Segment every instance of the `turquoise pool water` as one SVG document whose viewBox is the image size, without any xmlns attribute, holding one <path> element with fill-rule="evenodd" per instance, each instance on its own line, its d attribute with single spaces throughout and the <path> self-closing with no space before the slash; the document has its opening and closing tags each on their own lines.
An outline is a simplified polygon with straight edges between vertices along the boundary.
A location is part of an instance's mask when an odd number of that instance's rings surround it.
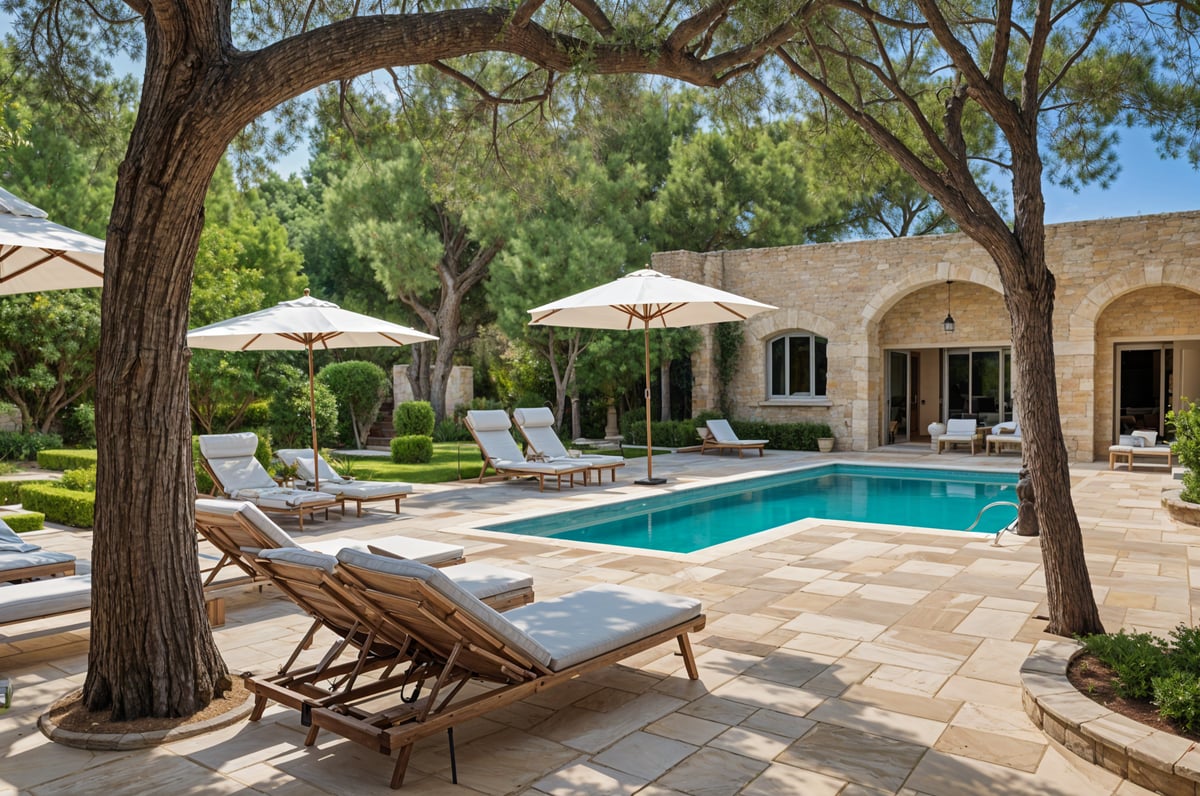
<svg viewBox="0 0 1200 796">
<path fill-rule="evenodd" d="M 1016 501 L 1016 474 L 837 464 L 610 505 L 485 526 L 488 530 L 681 553 L 691 552 L 806 518 L 852 521 L 962 531 L 972 524 L 981 508 L 992 501 Z M 1004 506 L 987 511 L 976 531 L 994 534 L 1015 519 L 1015 508 Z"/>
</svg>

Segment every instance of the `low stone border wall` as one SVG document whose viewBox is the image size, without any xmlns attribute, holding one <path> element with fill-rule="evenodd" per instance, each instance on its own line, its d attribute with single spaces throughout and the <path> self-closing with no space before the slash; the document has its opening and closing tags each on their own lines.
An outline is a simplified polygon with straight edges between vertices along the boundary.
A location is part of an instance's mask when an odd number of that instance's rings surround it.
<svg viewBox="0 0 1200 796">
<path fill-rule="evenodd" d="M 1083 650 L 1079 643 L 1042 641 L 1020 670 L 1025 711 L 1047 736 L 1087 762 L 1100 766 L 1142 787 L 1171 796 L 1200 796 L 1200 744 L 1143 725 L 1108 709 L 1079 692 L 1067 679 L 1068 664 Z"/>
<path fill-rule="evenodd" d="M 1169 516 L 1175 521 L 1195 526 L 1200 526 L 1200 504 L 1192 503 L 1183 501 L 1180 496 L 1182 489 L 1164 489 L 1161 496 L 1161 501 Z"/>
</svg>

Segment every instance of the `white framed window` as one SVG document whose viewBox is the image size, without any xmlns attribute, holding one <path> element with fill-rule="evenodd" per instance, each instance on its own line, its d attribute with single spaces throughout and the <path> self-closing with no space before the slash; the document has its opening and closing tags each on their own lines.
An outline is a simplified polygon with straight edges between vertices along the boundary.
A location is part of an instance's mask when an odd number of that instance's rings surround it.
<svg viewBox="0 0 1200 796">
<path fill-rule="evenodd" d="M 827 359 L 827 339 L 810 333 L 797 332 L 777 336 L 767 343 L 768 396 L 773 399 L 784 398 L 824 397 L 826 393 Z"/>
</svg>

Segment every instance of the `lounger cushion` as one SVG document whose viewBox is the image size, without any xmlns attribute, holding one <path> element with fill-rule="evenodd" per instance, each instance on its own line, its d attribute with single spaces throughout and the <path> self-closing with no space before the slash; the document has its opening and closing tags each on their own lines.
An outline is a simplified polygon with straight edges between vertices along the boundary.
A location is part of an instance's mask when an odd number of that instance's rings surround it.
<svg viewBox="0 0 1200 796">
<path fill-rule="evenodd" d="M 314 480 L 313 453 L 311 449 L 283 449 L 275 451 L 275 457 L 286 464 L 297 466 L 297 475 L 308 482 Z M 320 477 L 321 484 L 339 482 L 349 482 L 351 479 L 343 479 L 328 463 L 323 456 L 318 455 L 316 472 Z"/>
<path fill-rule="evenodd" d="M 369 552 L 368 546 L 380 549 L 400 558 L 413 560 L 431 566 L 461 559 L 466 555 L 463 547 L 439 542 L 396 535 L 368 540 L 349 538 L 324 539 L 319 541 L 303 544 L 306 549 L 333 555 L 343 549 L 352 549 L 364 553 Z"/>
<path fill-rule="evenodd" d="M 327 481 L 322 477 L 320 484 L 320 489 L 344 498 L 358 500 L 369 500 L 403 496 L 410 494 L 413 490 L 412 484 L 398 482 L 385 482 L 353 481 L 340 483 Z"/>
<path fill-rule="evenodd" d="M 4 624 L 89 608 L 91 599 L 91 574 L 40 580 L 0 587 L 0 624 Z"/>
<path fill-rule="evenodd" d="M 211 435 L 200 435 L 199 440 L 199 447 L 202 454 L 206 459 L 223 458 L 240 458 L 248 456 L 253 457 L 257 449 L 258 441 L 257 435 L 252 432 Z"/>
<path fill-rule="evenodd" d="M 470 410 L 468 414 L 472 427 L 476 432 L 507 431 L 512 427 L 507 414 L 502 410 Z"/>
<path fill-rule="evenodd" d="M 302 566 L 318 568 L 332 574 L 337 561 L 336 556 L 295 547 L 258 550 L 258 557 L 266 560 L 281 561 Z"/>
<path fill-rule="evenodd" d="M 602 584 L 556 598 L 537 602 L 513 610 L 504 615 L 513 625 L 550 650 L 552 657 L 548 667 L 558 671 L 617 649 L 645 637 L 683 623 L 700 615 L 701 603 L 696 599 L 618 585 Z"/>
<path fill-rule="evenodd" d="M 302 507 L 307 505 L 327 503 L 337 497 L 328 493 L 284 488 L 275 486 L 273 482 L 271 488 L 244 488 L 235 490 L 229 497 L 239 500 L 249 500 L 261 506 L 283 509 L 290 509 Z"/>
<path fill-rule="evenodd" d="M 23 553 L 35 551 L 41 549 L 38 545 L 24 541 L 7 523 L 0 519 L 0 552 L 12 552 Z"/>
<path fill-rule="evenodd" d="M 545 460 L 553 461 L 560 460 L 596 467 L 600 467 L 624 464 L 624 457 L 588 454 L 571 459 L 561 440 L 553 430 L 554 417 L 550 409 L 543 407 L 535 408 L 519 408 L 514 410 L 513 418 L 529 441 L 531 448 Z"/>
<path fill-rule="evenodd" d="M 503 616 L 483 603 L 441 571 L 414 561 L 387 558 L 346 548 L 338 553 L 338 560 L 348 565 L 379 572 L 424 581 L 431 588 L 453 602 L 463 613 L 486 627 L 502 642 L 514 650 L 544 666 L 548 666 L 553 657 L 551 652 L 515 626 Z M 575 617 L 575 621 L 580 621 L 580 617 Z"/>
<path fill-rule="evenodd" d="M 491 464 L 498 471 L 504 471 L 538 473 L 556 474 L 576 470 L 583 470 L 587 468 L 587 464 L 581 460 L 565 459 L 546 461 L 538 461 L 494 459 Z"/>
<path fill-rule="evenodd" d="M 76 557 L 70 554 L 39 549 L 27 552 L 0 552 L 0 572 L 32 567 L 69 563 L 75 561 Z"/>
<path fill-rule="evenodd" d="M 1134 445 L 1144 447 L 1155 447 L 1157 439 L 1157 431 L 1135 430 L 1131 435 L 1134 439 Z"/>
<path fill-rule="evenodd" d="M 546 407 L 537 407 L 533 408 L 516 408 L 513 413 L 513 419 L 518 425 L 527 428 L 534 428 L 543 427 L 552 428 L 554 421 L 553 411 Z"/>
</svg>

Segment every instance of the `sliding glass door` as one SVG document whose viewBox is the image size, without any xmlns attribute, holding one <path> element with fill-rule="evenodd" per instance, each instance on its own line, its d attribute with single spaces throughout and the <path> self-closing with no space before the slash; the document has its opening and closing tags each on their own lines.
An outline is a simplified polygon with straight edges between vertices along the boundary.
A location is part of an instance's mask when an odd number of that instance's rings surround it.
<svg viewBox="0 0 1200 796">
<path fill-rule="evenodd" d="M 946 380 L 943 387 L 948 418 L 974 418 L 982 425 L 992 425 L 1012 419 L 1011 362 L 1011 348 L 994 348 L 990 349 L 947 349 L 945 366 Z"/>
</svg>

